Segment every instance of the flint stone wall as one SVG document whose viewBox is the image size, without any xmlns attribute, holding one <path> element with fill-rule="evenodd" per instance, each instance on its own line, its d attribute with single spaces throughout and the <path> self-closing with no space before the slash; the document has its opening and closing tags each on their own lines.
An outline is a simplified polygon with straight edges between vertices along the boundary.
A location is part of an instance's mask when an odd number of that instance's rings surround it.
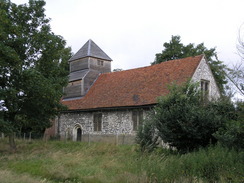
<svg viewBox="0 0 244 183">
<path fill-rule="evenodd" d="M 210 82 L 209 93 L 210 99 L 213 100 L 218 99 L 220 97 L 220 93 L 218 87 L 214 78 L 211 70 L 209 65 L 208 65 L 206 60 L 204 59 L 202 59 L 202 60 L 198 66 L 192 78 L 192 81 L 196 82 L 200 82 L 202 80 L 206 80 Z"/>
<path fill-rule="evenodd" d="M 133 144 L 134 142 L 136 132 L 134 130 L 133 132 L 132 110 L 116 110 L 112 111 L 90 112 L 72 112 L 62 113 L 57 121 L 59 125 L 55 125 L 59 128 L 57 130 L 62 140 L 63 139 L 67 139 L 76 140 L 76 131 L 77 127 L 81 128 L 82 132 L 82 136 L 81 141 L 100 142 L 100 141 L 119 144 Z M 93 120 L 95 113 L 102 113 L 102 131 L 94 131 Z M 143 117 L 145 118 L 149 110 L 143 110 Z"/>
</svg>

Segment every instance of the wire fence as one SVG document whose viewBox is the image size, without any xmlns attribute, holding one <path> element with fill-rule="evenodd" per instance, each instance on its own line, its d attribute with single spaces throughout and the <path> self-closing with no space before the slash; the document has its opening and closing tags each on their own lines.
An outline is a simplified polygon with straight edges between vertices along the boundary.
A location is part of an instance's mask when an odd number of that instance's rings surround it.
<svg viewBox="0 0 244 183">
<path fill-rule="evenodd" d="M 43 139 L 44 137 L 44 135 L 39 133 L 29 132 L 25 133 L 14 133 L 14 138 L 19 139 L 26 140 L 39 139 Z M 5 134 L 0 132 L 0 139 L 8 138 L 8 135 Z"/>
</svg>

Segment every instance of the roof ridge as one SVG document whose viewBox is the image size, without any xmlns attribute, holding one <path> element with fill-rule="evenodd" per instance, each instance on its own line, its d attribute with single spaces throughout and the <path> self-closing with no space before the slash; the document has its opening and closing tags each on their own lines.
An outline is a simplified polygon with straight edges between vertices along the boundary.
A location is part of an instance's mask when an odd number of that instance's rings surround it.
<svg viewBox="0 0 244 183">
<path fill-rule="evenodd" d="M 202 57 L 206 55 L 202 54 L 200 55 L 195 56 L 191 56 L 183 58 L 182 58 L 171 60 L 166 61 L 164 62 L 160 62 L 162 63 L 152 65 L 146 66 L 135 68 L 133 68 L 125 70 L 113 72 L 103 73 L 101 75 L 111 74 L 116 73 L 129 71 L 133 70 L 137 70 L 144 69 L 150 67 L 156 67 L 156 66 L 171 62 L 182 60 L 182 59 L 187 60 L 190 58 L 198 57 Z"/>
<path fill-rule="evenodd" d="M 91 43 L 92 40 L 90 38 L 88 41 L 88 48 L 87 52 L 88 50 L 87 55 L 90 55 Z"/>
</svg>

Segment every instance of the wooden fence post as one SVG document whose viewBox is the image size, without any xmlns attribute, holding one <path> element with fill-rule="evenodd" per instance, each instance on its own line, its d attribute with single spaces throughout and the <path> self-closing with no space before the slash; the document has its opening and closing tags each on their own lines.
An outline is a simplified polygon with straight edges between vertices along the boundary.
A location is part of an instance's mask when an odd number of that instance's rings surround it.
<svg viewBox="0 0 244 183">
<path fill-rule="evenodd" d="M 90 133 L 88 131 L 88 144 L 90 147 Z"/>
<path fill-rule="evenodd" d="M 31 141 L 31 136 L 32 132 L 30 132 L 29 135 L 29 141 Z"/>
<path fill-rule="evenodd" d="M 118 140 L 119 136 L 118 138 L 118 133 L 116 133 L 116 145 L 118 145 Z"/>
</svg>

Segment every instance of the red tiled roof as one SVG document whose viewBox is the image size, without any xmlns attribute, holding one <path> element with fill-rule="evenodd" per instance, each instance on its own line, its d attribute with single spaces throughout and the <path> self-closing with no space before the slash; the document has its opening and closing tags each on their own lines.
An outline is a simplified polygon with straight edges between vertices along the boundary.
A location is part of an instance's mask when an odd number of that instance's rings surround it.
<svg viewBox="0 0 244 183">
<path fill-rule="evenodd" d="M 140 106 L 145 105 L 156 104 L 156 100 L 158 96 L 165 95 L 168 93 L 167 85 L 173 82 L 181 83 L 185 82 L 192 77 L 198 65 L 204 56 L 202 55 L 198 56 L 175 60 L 165 62 L 151 66 L 140 68 L 117 72 L 101 74 L 96 81 L 89 91 L 83 98 L 79 99 L 70 100 L 62 101 L 63 104 L 67 105 L 70 110 L 83 109 L 91 109 L 104 108 L 119 107 Z"/>
</svg>

